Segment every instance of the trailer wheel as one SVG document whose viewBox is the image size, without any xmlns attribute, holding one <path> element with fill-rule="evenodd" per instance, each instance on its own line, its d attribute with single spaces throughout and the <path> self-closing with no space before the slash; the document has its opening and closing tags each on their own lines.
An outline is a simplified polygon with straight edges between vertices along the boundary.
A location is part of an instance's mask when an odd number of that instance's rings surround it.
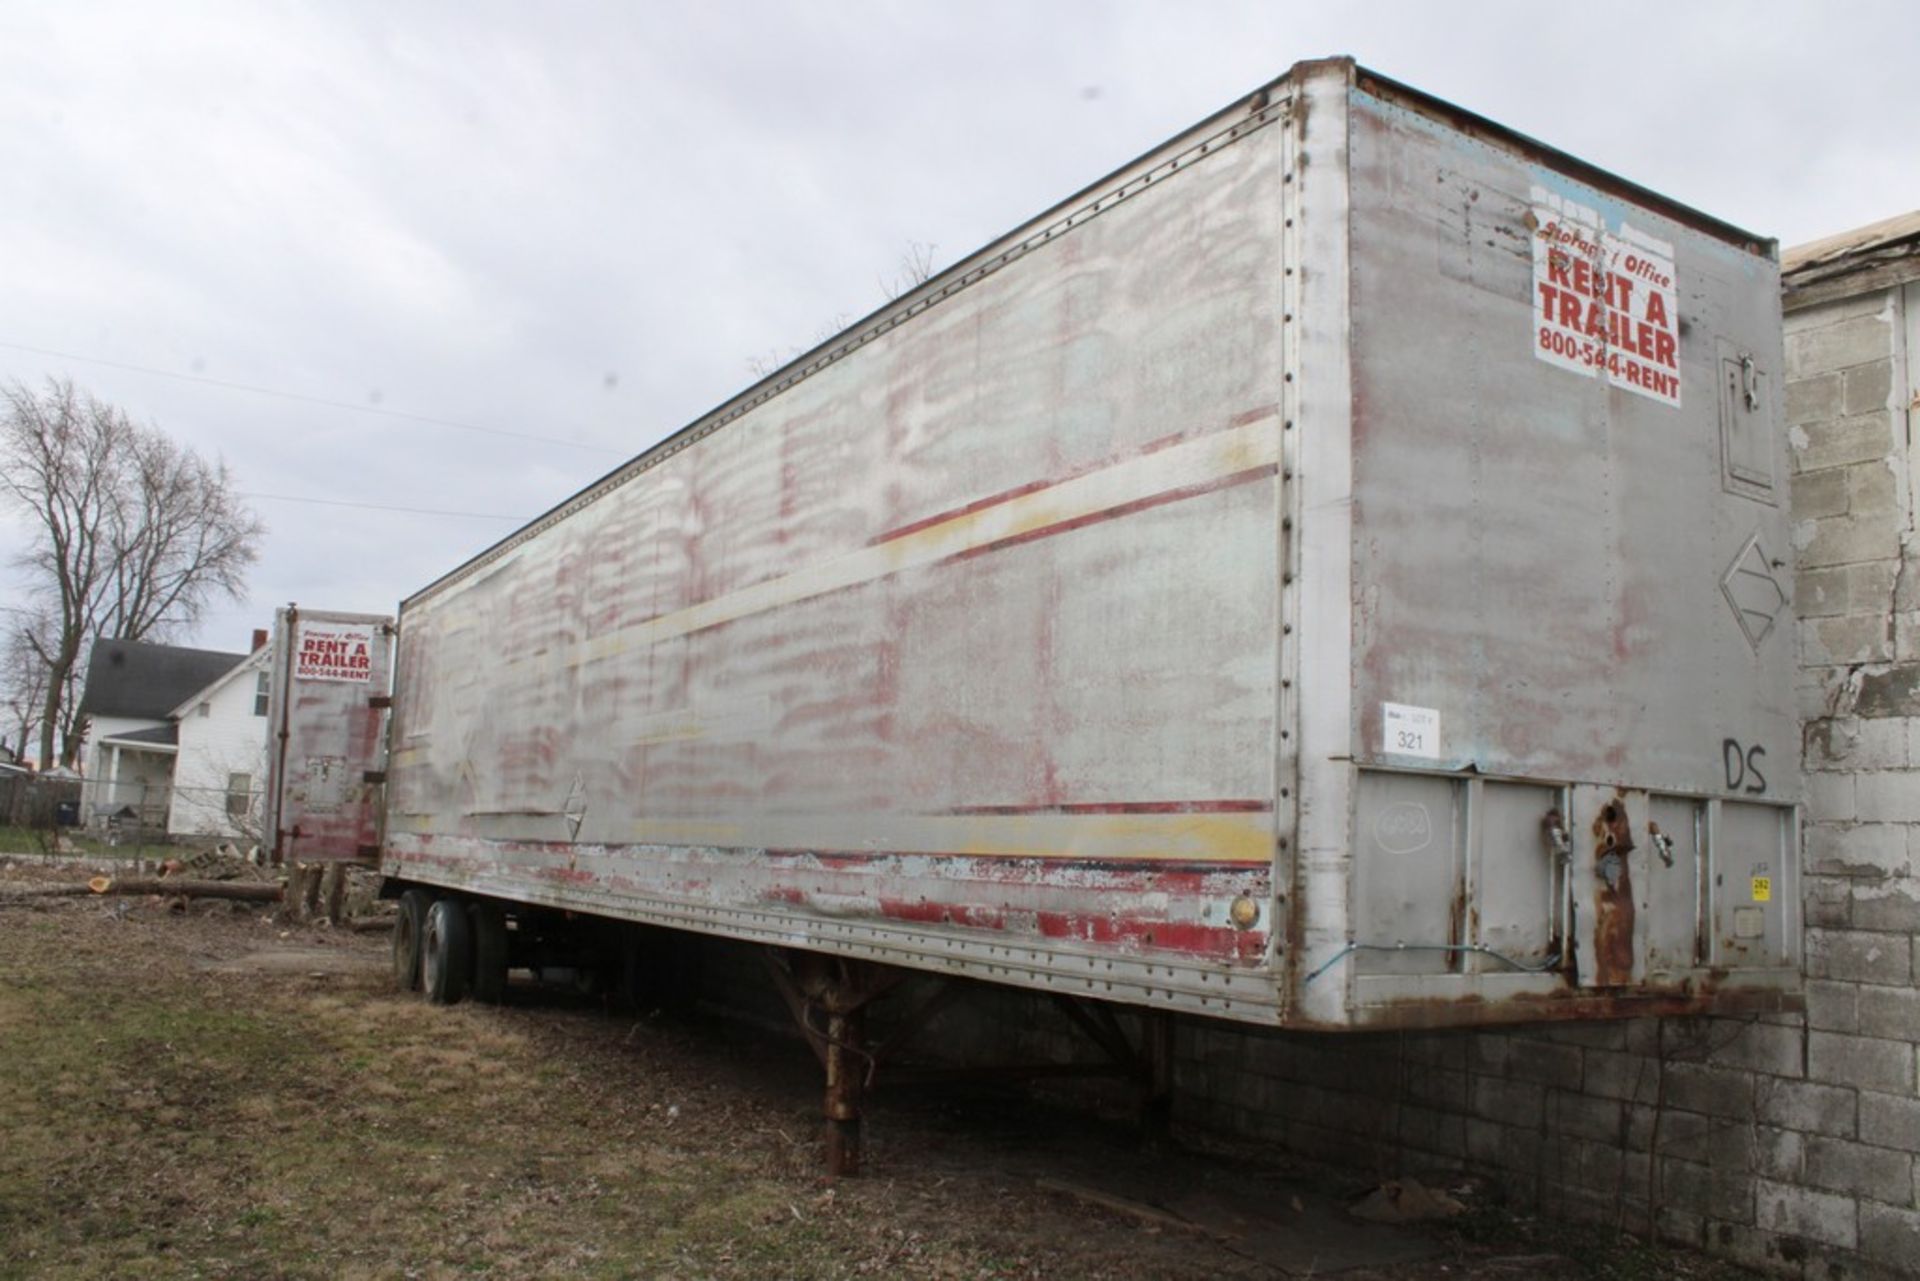
<svg viewBox="0 0 1920 1281">
<path fill-rule="evenodd" d="M 458 1003 L 467 993 L 473 960 L 472 939 L 466 905 L 453 898 L 443 898 L 433 903 L 428 911 L 422 937 L 424 984 L 427 998 L 432 1004 L 447 1005 Z"/>
<path fill-rule="evenodd" d="M 427 891 L 415 888 L 404 891 L 398 899 L 398 913 L 393 932 L 392 960 L 395 980 L 401 991 L 418 991 L 421 985 L 422 967 L 422 939 L 425 919 L 433 899 Z"/>
<path fill-rule="evenodd" d="M 509 939 L 504 912 L 496 903 L 478 902 L 472 905 L 470 915 L 473 963 L 471 995 L 474 1000 L 489 1004 L 499 1004 L 505 999 L 509 962 Z"/>
</svg>

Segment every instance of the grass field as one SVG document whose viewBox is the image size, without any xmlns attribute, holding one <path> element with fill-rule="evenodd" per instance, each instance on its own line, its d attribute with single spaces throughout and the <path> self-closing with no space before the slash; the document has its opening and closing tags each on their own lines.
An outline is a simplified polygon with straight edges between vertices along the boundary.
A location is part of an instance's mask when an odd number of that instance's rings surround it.
<svg viewBox="0 0 1920 1281">
<path fill-rule="evenodd" d="M 886 1270 L 922 1254 L 930 1275 L 994 1274 L 1023 1264 L 988 1241 L 934 1247 L 849 1211 L 846 1195 L 811 1178 L 812 1153 L 775 1132 L 810 1134 L 807 1118 L 766 1108 L 740 1113 L 735 1099 L 713 1117 L 713 1090 L 655 1062 L 660 1045 L 615 1053 L 606 1020 L 576 1012 L 557 1021 L 587 1023 L 584 1045 L 567 1044 L 555 1017 L 482 1010 L 433 1011 L 391 995 L 381 969 L 215 969 L 235 951 L 267 943 L 249 916 L 193 921 L 196 946 L 180 954 L 178 920 L 118 920 L 84 909 L 7 917 L 0 983 L 0 1041 L 9 1047 L 0 1094 L 0 1269 L 13 1275 L 136 1276 L 791 1275 Z"/>
<path fill-rule="evenodd" d="M 92 837 L 79 834 L 77 829 L 63 829 L 63 845 L 73 853 L 84 857 L 121 857 L 131 859 L 145 853 L 149 858 L 164 847 L 157 844 L 148 844 L 144 851 L 133 845 L 112 845 Z M 52 831 L 0 824 L 0 855 L 16 853 L 49 854 L 54 852 Z"/>
<path fill-rule="evenodd" d="M 1135 1157 L 1103 1143 L 1091 1118 L 984 1112 L 977 1103 L 876 1103 L 871 1177 L 831 1184 L 819 1176 L 817 1081 L 805 1050 L 757 1031 L 626 1018 L 531 996 L 505 1008 L 432 1009 L 391 989 L 381 938 L 283 929 L 254 911 L 169 913 L 155 901 L 0 903 L 0 1277 L 1171 1277 L 1325 1275 L 1316 1262 L 1378 1230 L 1340 1222 L 1337 1201 L 1321 1196 L 1326 1247 L 1308 1232 L 1287 1258 L 1247 1237 L 1173 1229 L 1046 1189 Z M 1423 1259 L 1348 1274 L 1360 1278 L 1737 1276 L 1696 1258 L 1487 1220 L 1428 1244 Z M 1302 1194 L 1261 1174 L 1230 1173 L 1275 1223 L 1302 1212 Z"/>
</svg>

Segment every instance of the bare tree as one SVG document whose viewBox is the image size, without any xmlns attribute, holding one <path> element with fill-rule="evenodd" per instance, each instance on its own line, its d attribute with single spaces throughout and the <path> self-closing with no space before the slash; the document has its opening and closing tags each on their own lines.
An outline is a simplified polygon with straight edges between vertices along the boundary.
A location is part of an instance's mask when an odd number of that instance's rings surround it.
<svg viewBox="0 0 1920 1281">
<path fill-rule="evenodd" d="M 890 301 L 911 291 L 933 277 L 937 244 L 910 240 L 902 250 L 891 276 L 876 275 L 876 282 L 885 301 Z M 786 348 L 785 355 L 776 348 L 750 357 L 745 361 L 748 372 L 756 379 L 764 379 L 810 350 L 836 336 L 850 324 L 853 318 L 845 313 L 839 313 L 816 333 L 810 344 Z"/>
<path fill-rule="evenodd" d="M 45 636 L 26 635 L 46 668 L 39 760 L 49 764 L 59 738 L 62 764 L 71 767 L 81 745 L 73 682 L 85 647 L 95 638 L 141 639 L 194 622 L 213 599 L 240 596 L 264 526 L 239 499 L 224 461 L 210 461 L 65 382 L 51 381 L 41 393 L 15 383 L 0 393 L 0 499 L 24 515 L 34 528 L 33 538 L 15 558 L 50 617 Z"/>
<path fill-rule="evenodd" d="M 906 294 L 932 278 L 935 273 L 934 264 L 937 245 L 925 242 L 909 241 L 900 256 L 891 279 L 882 279 L 878 282 L 887 301 Z"/>
<path fill-rule="evenodd" d="M 750 374 L 757 379 L 764 379 L 809 351 L 839 334 L 851 323 L 853 317 L 843 312 L 837 314 L 816 332 L 811 342 L 804 346 L 790 346 L 783 355 L 776 349 L 748 358 L 746 366 Z"/>
<path fill-rule="evenodd" d="M 46 608 L 13 611 L 0 634 L 0 713 L 6 717 L 0 736 L 23 759 L 44 715 L 49 667 L 40 655 L 51 647 L 51 618 Z"/>
</svg>

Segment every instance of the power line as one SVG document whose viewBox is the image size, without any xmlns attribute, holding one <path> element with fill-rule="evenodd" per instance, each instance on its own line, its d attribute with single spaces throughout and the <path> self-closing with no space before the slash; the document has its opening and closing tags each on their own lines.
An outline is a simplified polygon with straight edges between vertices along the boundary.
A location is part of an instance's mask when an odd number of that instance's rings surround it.
<svg viewBox="0 0 1920 1281">
<path fill-rule="evenodd" d="M 240 491 L 236 491 L 239 497 L 259 500 L 280 501 L 411 514 L 524 522 L 527 517 L 490 513 L 484 513 L 375 504 L 352 501 Z"/>
<path fill-rule="evenodd" d="M 288 400 L 501 437 L 525 440 L 603 454 L 619 454 L 625 451 L 548 436 L 489 427 L 431 416 L 315 396 L 255 385 L 239 383 L 200 375 L 189 374 L 0 340 L 0 348 L 108 367 L 160 377 L 280 398 Z"/>
</svg>

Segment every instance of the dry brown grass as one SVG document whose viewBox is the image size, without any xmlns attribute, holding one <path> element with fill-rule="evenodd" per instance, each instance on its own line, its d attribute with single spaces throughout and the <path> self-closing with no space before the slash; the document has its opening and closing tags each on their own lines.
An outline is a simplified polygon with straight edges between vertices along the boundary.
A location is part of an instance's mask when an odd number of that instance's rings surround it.
<svg viewBox="0 0 1920 1281">
<path fill-rule="evenodd" d="M 804 1048 L 751 1032 L 617 1018 L 551 1001 L 435 1010 L 390 988 L 383 939 L 311 930 L 289 934 L 249 910 L 168 915 L 159 904 L 63 900 L 0 909 L 0 1277 L 1152 1277 L 1301 1275 L 1313 1261 L 1254 1257 L 1231 1241 L 1161 1227 L 1038 1189 L 1021 1122 L 878 1103 L 871 1178 L 830 1184 L 818 1175 L 816 1078 Z M 1455 1244 L 1435 1260 L 1367 1273 L 1382 1279 L 1501 1274 L 1497 1247 Z M 1097 1147 L 1072 1155 L 1083 1170 L 1106 1159 Z M 1085 1122 L 1059 1123 L 1069 1150 Z M 1300 1202 L 1276 1189 L 1272 1214 Z"/>
</svg>

